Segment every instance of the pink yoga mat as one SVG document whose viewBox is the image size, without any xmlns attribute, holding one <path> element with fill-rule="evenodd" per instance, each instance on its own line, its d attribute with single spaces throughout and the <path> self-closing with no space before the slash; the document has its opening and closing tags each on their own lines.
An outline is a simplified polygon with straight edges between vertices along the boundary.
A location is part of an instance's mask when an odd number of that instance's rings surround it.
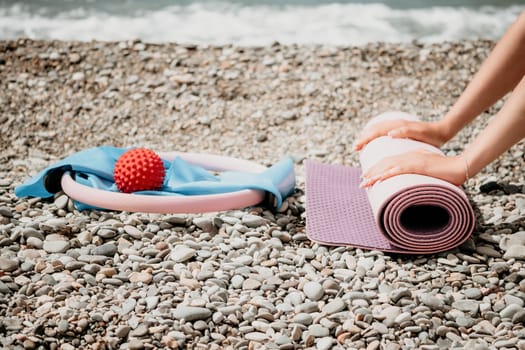
<svg viewBox="0 0 525 350">
<path fill-rule="evenodd" d="M 456 247 L 468 239 L 473 230 L 475 222 L 474 212 L 465 193 L 458 187 L 443 180 L 416 174 L 403 174 L 378 183 L 366 190 L 359 188 L 361 169 L 336 165 L 323 164 L 308 159 L 305 163 L 306 169 L 306 186 L 307 234 L 310 239 L 326 245 L 345 245 L 376 250 L 412 254 L 427 254 L 445 251 Z M 439 149 L 427 144 L 407 139 L 396 139 L 387 136 L 374 139 L 360 153 L 361 168 L 365 171 L 383 158 L 423 148 L 431 152 L 442 153 Z M 399 119 L 418 120 L 413 116 L 399 112 L 388 112 L 373 118 L 368 125 L 387 119 Z"/>
</svg>

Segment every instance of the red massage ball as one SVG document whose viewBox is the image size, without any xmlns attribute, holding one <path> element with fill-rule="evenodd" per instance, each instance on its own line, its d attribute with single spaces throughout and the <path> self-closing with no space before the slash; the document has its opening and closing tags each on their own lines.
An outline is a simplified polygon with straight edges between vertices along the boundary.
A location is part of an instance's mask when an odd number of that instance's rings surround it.
<svg viewBox="0 0 525 350">
<path fill-rule="evenodd" d="M 161 188 L 164 180 L 165 171 L 162 159 L 156 153 L 151 150 L 142 148 L 138 148 L 129 150 L 122 154 L 115 163 L 114 172 L 114 179 L 118 189 L 122 192 L 128 193 L 145 190 L 155 190 Z"/>
</svg>

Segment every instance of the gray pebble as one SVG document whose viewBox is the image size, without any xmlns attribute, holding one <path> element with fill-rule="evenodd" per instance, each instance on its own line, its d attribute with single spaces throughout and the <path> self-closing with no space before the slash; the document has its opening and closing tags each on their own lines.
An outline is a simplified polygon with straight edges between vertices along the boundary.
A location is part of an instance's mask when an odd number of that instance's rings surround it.
<svg viewBox="0 0 525 350">
<path fill-rule="evenodd" d="M 136 239 L 141 239 L 143 235 L 143 234 L 139 229 L 135 227 L 130 225 L 126 225 L 125 227 L 124 225 L 124 231 L 133 238 Z"/>
<path fill-rule="evenodd" d="M 257 332 L 250 332 L 252 333 L 247 333 L 245 336 L 246 339 L 249 340 L 257 342 L 261 342 L 267 340 L 268 338 L 268 337 L 265 333 Z"/>
<path fill-rule="evenodd" d="M 211 218 L 203 217 L 193 218 L 193 223 L 202 230 L 206 232 L 214 232 L 216 231 L 212 221 Z"/>
<path fill-rule="evenodd" d="M 45 237 L 43 233 L 40 231 L 32 227 L 26 227 L 22 230 L 22 234 L 26 239 L 30 237 L 34 237 L 44 241 Z"/>
<path fill-rule="evenodd" d="M 149 330 L 147 325 L 143 324 L 139 324 L 137 328 L 133 329 L 130 334 L 131 337 L 139 337 L 137 338 L 143 337 L 147 335 Z"/>
<path fill-rule="evenodd" d="M 306 326 L 312 324 L 313 320 L 313 318 L 311 314 L 307 313 L 299 313 L 295 315 L 293 319 L 293 322 L 305 325 Z"/>
<path fill-rule="evenodd" d="M 506 319 L 512 319 L 515 314 L 521 311 L 523 311 L 523 307 L 517 304 L 510 304 L 502 310 L 500 311 L 500 315 L 502 319 L 508 318 Z"/>
<path fill-rule="evenodd" d="M 398 302 L 400 299 L 405 298 L 410 298 L 412 294 L 410 293 L 412 292 L 405 288 L 401 288 L 401 289 L 394 290 L 390 295 L 391 300 L 394 304 Z"/>
<path fill-rule="evenodd" d="M 178 306 L 175 310 L 173 314 L 176 319 L 183 319 L 187 321 L 205 320 L 211 316 L 212 312 L 208 309 L 200 307 L 184 306 Z"/>
<path fill-rule="evenodd" d="M 321 337 L 325 337 L 329 335 L 329 329 L 321 325 L 317 324 L 313 324 L 308 327 L 308 333 L 313 336 L 317 338 Z"/>
<path fill-rule="evenodd" d="M 336 340 L 331 337 L 324 337 L 320 339 L 317 342 L 316 348 L 319 350 L 327 350 L 332 349 L 332 347 L 335 341 Z"/>
<path fill-rule="evenodd" d="M 420 299 L 423 304 L 435 310 L 442 310 L 445 304 L 443 300 L 433 295 L 425 293 L 420 296 Z"/>
<path fill-rule="evenodd" d="M 105 243 L 93 249 L 93 254 L 95 255 L 99 255 L 111 257 L 115 255 L 117 252 L 117 246 L 113 243 Z"/>
<path fill-rule="evenodd" d="M 324 290 L 321 284 L 317 282 L 306 282 L 303 288 L 303 291 L 308 299 L 315 301 L 319 300 L 323 297 L 324 293 Z"/>
<path fill-rule="evenodd" d="M 195 256 L 196 250 L 188 247 L 184 245 L 177 245 L 172 251 L 171 255 L 170 256 L 173 261 L 178 263 L 187 261 L 193 257 Z"/>
<path fill-rule="evenodd" d="M 8 178 L 0 178 L 0 186 L 3 187 L 7 187 L 11 185 L 12 181 L 12 179 Z"/>
<path fill-rule="evenodd" d="M 131 339 L 128 343 L 128 349 L 131 350 L 139 350 L 144 349 L 144 344 L 142 340 L 138 339 Z"/>
<path fill-rule="evenodd" d="M 243 282 L 244 282 L 244 278 L 243 277 L 239 275 L 236 275 L 232 277 L 231 281 L 231 285 L 234 289 L 238 289 L 242 288 Z"/>
<path fill-rule="evenodd" d="M 245 280 L 244 281 L 242 284 L 242 289 L 245 290 L 255 290 L 260 288 L 261 284 L 258 280 L 250 278 L 249 278 Z"/>
<path fill-rule="evenodd" d="M 525 245 L 521 245 L 515 244 L 514 245 L 510 245 L 503 256 L 504 259 L 513 259 L 525 260 Z"/>
<path fill-rule="evenodd" d="M 104 228 L 97 230 L 97 235 L 102 238 L 107 239 L 113 238 L 118 234 L 115 230 Z M 90 232 L 86 232 L 84 237 L 83 235 L 82 237 L 82 241 L 80 242 L 86 242 L 83 244 L 87 244 L 91 242 L 93 236 Z"/>
<path fill-rule="evenodd" d="M 4 294 L 8 294 L 12 292 L 11 291 L 9 288 L 4 282 L 0 281 L 0 293 Z"/>
<path fill-rule="evenodd" d="M 241 218 L 243 224 L 249 227 L 257 227 L 265 225 L 267 221 L 263 218 L 259 216 L 255 215 L 247 214 Z"/>
<path fill-rule="evenodd" d="M 482 293 L 480 289 L 478 288 L 468 288 L 463 291 L 463 292 L 467 299 L 471 299 L 476 300 L 481 298 L 482 297 Z"/>
<path fill-rule="evenodd" d="M 501 240 L 500 239 L 499 245 L 502 250 L 506 251 L 512 246 L 521 246 L 525 245 L 525 231 L 519 231 L 509 235 L 504 236 Z"/>
<path fill-rule="evenodd" d="M 115 335 L 119 338 L 127 338 L 128 335 L 131 329 L 129 326 L 125 325 L 119 325 L 115 331 Z"/>
<path fill-rule="evenodd" d="M 401 324 L 407 321 L 411 320 L 411 313 L 409 312 L 402 312 L 395 318 L 394 323 L 397 324 Z"/>
<path fill-rule="evenodd" d="M 472 300 L 459 300 L 452 303 L 452 307 L 458 310 L 469 313 L 472 317 L 473 316 L 477 315 L 479 308 L 479 302 Z"/>
<path fill-rule="evenodd" d="M 64 333 L 68 330 L 69 326 L 69 324 L 67 320 L 62 319 L 58 322 L 57 327 L 57 329 L 59 333 Z"/>
<path fill-rule="evenodd" d="M 334 314 L 344 310 L 346 308 L 346 304 L 344 300 L 340 298 L 337 298 L 331 301 L 322 308 L 322 312 L 328 315 Z"/>
<path fill-rule="evenodd" d="M 46 252 L 51 253 L 63 253 L 67 251 L 69 249 L 70 245 L 69 241 L 63 240 L 45 240 L 43 244 L 43 248 Z"/>
<path fill-rule="evenodd" d="M 0 216 L 1 216 L 9 218 L 13 216 L 13 214 L 10 208 L 6 206 L 0 206 Z"/>
<path fill-rule="evenodd" d="M 127 298 L 121 306 L 121 309 L 119 313 L 122 315 L 126 315 L 133 311 L 134 310 L 137 303 L 137 302 L 135 299 L 131 298 L 128 299 Z"/>
<path fill-rule="evenodd" d="M 67 208 L 68 203 L 69 199 L 68 196 L 64 195 L 60 195 L 60 196 L 56 198 L 54 203 L 58 209 L 63 209 Z"/>
<path fill-rule="evenodd" d="M 525 310 L 518 310 L 512 317 L 512 322 L 518 324 L 523 324 L 525 321 Z"/>
<path fill-rule="evenodd" d="M 280 333 L 277 333 L 274 337 L 273 339 L 276 344 L 279 345 L 287 345 L 292 343 L 293 342 L 290 337 L 287 336 Z"/>
<path fill-rule="evenodd" d="M 36 249 L 42 249 L 43 247 L 43 241 L 38 238 L 34 237 L 29 237 L 28 239 L 27 237 L 27 242 L 26 242 L 29 247 L 32 247 Z"/>
<path fill-rule="evenodd" d="M 85 79 L 85 74 L 82 72 L 75 72 L 71 77 L 72 80 L 75 81 L 81 81 Z"/>
</svg>

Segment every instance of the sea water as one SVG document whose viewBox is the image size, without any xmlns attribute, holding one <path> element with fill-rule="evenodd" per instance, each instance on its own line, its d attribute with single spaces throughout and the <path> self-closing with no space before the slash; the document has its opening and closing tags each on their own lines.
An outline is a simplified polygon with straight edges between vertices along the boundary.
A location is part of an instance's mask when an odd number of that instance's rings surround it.
<svg viewBox="0 0 525 350">
<path fill-rule="evenodd" d="M 525 0 L 507 1 L 446 0 L 438 1 L 423 0 L 345 1 L 313 0 L 224 0 L 177 1 L 159 0 L 40 0 L 24 1 L 0 0 L 0 39 L 12 39 L 21 37 L 86 41 L 93 40 L 109 41 L 135 39 L 156 43 L 169 42 L 205 44 L 267 45 L 276 42 L 291 44 L 361 45 L 371 42 L 435 42 L 468 39 L 497 39 L 525 8 Z"/>
</svg>

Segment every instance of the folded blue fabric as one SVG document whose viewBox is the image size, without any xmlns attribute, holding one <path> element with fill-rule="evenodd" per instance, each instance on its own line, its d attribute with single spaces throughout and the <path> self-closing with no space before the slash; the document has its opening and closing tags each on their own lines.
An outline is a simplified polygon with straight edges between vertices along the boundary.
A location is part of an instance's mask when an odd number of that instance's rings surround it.
<svg viewBox="0 0 525 350">
<path fill-rule="evenodd" d="M 280 207 L 283 199 L 293 193 L 295 186 L 295 177 L 292 158 L 287 157 L 260 173 L 249 173 L 229 171 L 214 175 L 201 167 L 189 164 L 180 157 L 176 157 L 172 162 L 163 159 L 166 174 L 162 188 L 156 191 L 142 191 L 134 193 L 153 195 L 200 195 L 226 193 L 247 189 L 254 189 L 264 191 L 275 197 L 275 207 Z M 46 168 L 25 183 L 15 188 L 15 194 L 19 197 L 35 197 L 48 198 L 60 190 L 60 182 L 62 174 L 67 171 L 72 172 L 76 181 L 84 185 L 108 191 L 119 192 L 113 177 L 113 171 L 115 163 L 120 156 L 129 149 L 106 146 L 102 146 L 84 150 L 69 156 Z M 80 210 L 93 207 L 75 201 L 76 208 Z"/>
</svg>

